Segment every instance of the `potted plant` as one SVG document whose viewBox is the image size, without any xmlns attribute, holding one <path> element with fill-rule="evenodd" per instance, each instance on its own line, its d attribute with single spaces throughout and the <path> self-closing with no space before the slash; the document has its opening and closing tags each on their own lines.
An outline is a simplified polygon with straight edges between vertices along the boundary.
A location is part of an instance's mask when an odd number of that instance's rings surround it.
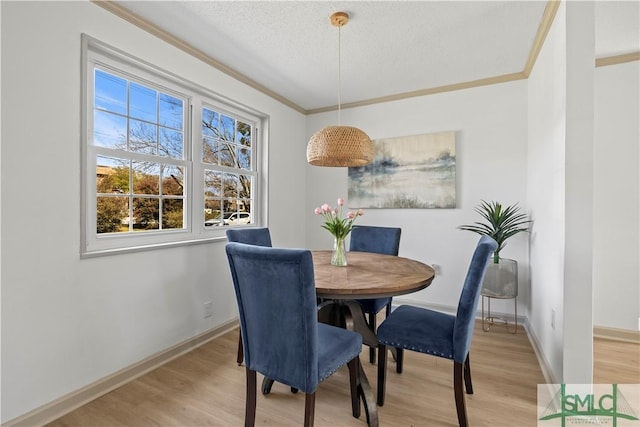
<svg viewBox="0 0 640 427">
<path fill-rule="evenodd" d="M 501 203 L 495 201 L 487 202 L 483 200 L 475 209 L 487 222 L 476 222 L 472 225 L 463 225 L 458 227 L 458 229 L 472 231 L 482 235 L 486 235 L 491 237 L 498 243 L 498 247 L 493 256 L 493 260 L 496 265 L 500 262 L 499 254 L 506 244 L 506 240 L 518 233 L 528 231 L 528 225 L 532 221 L 527 219 L 526 215 L 520 212 L 520 207 L 516 204 L 503 208 Z"/>
<path fill-rule="evenodd" d="M 515 298 L 515 327 L 513 334 L 517 329 L 517 299 L 518 289 L 517 260 L 500 258 L 500 252 L 506 244 L 506 240 L 519 233 L 528 231 L 529 225 L 532 221 L 527 218 L 526 214 L 520 212 L 520 207 L 516 204 L 503 208 L 501 203 L 495 201 L 489 202 L 484 201 L 474 209 L 484 218 L 485 222 L 476 222 L 472 225 L 462 225 L 457 228 L 492 237 L 499 244 L 493 255 L 493 262 L 488 265 L 485 275 L 481 292 L 482 296 L 489 298 L 489 313 L 487 317 L 484 316 L 484 297 L 483 299 L 482 310 L 483 330 L 488 331 L 495 319 L 491 316 L 490 302 L 491 298 Z M 485 320 L 489 321 L 489 326 L 485 328 Z"/>
</svg>

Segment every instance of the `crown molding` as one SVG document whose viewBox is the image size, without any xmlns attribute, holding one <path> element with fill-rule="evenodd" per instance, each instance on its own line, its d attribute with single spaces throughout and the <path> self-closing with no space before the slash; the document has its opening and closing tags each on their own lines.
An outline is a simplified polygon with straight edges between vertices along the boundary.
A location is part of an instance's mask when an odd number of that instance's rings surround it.
<svg viewBox="0 0 640 427">
<path fill-rule="evenodd" d="M 598 67 L 613 65 L 636 61 L 640 61 L 640 51 L 626 54 L 618 55 L 607 57 L 597 58 L 595 61 L 595 66 Z"/>
<path fill-rule="evenodd" d="M 396 94 L 359 101 L 345 104 L 341 104 L 341 109 L 346 109 L 394 101 L 452 91 L 496 84 L 518 80 L 527 79 L 523 72 L 518 72 L 509 74 L 470 81 L 441 86 Z M 307 110 L 307 114 L 313 114 L 337 110 L 338 105 Z"/>
<path fill-rule="evenodd" d="M 534 66 L 538 56 L 543 46 L 556 14 L 560 4 L 560 0 L 548 0 L 536 35 L 531 49 L 523 71 L 525 78 L 528 78 Z"/>
</svg>

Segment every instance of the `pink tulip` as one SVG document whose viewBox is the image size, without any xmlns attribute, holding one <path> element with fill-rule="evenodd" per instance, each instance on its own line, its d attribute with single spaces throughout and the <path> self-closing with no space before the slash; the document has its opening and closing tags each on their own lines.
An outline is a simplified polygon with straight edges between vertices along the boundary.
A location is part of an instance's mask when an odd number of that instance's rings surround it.
<svg viewBox="0 0 640 427">
<path fill-rule="evenodd" d="M 336 206 L 336 208 L 334 208 L 334 214 L 337 216 L 339 212 L 339 210 Z"/>
<path fill-rule="evenodd" d="M 357 213 L 359 217 L 360 216 L 363 216 L 364 213 L 362 209 L 359 209 Z"/>
<path fill-rule="evenodd" d="M 354 212 L 350 211 L 349 211 L 347 215 L 347 218 L 352 220 L 353 219 L 357 216 L 356 215 Z"/>
<path fill-rule="evenodd" d="M 316 207 L 314 211 L 316 215 L 318 215 L 322 214 L 322 212 L 321 208 Z"/>
<path fill-rule="evenodd" d="M 337 202 L 339 206 L 343 206 L 344 204 L 344 199 L 342 198 L 338 198 Z"/>
<path fill-rule="evenodd" d="M 331 207 L 327 204 L 326 203 L 321 206 L 321 211 L 326 213 L 331 211 Z"/>
</svg>

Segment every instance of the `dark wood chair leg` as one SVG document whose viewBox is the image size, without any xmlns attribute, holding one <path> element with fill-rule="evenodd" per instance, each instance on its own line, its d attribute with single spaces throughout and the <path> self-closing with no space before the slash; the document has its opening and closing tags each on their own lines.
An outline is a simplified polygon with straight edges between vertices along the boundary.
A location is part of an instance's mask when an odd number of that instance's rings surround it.
<svg viewBox="0 0 640 427">
<path fill-rule="evenodd" d="M 454 362 L 454 390 L 456 405 L 458 421 L 460 427 L 468 427 L 468 421 L 465 403 L 465 398 L 463 390 L 463 377 L 464 375 L 463 370 L 464 368 L 462 363 Z"/>
<path fill-rule="evenodd" d="M 267 377 L 263 377 L 262 388 L 262 394 L 265 395 L 269 394 L 273 385 L 274 381 L 274 380 Z"/>
<path fill-rule="evenodd" d="M 248 368 L 246 368 L 246 396 L 245 419 L 245 427 L 252 427 L 255 425 L 256 405 L 256 371 L 251 370 Z"/>
<path fill-rule="evenodd" d="M 315 401 L 315 392 L 311 393 L 307 393 L 305 397 L 305 405 L 304 426 L 307 427 L 313 427 L 314 423 Z"/>
<path fill-rule="evenodd" d="M 240 330 L 239 334 L 239 338 L 237 354 L 237 362 L 238 366 L 242 365 L 244 356 L 243 355 L 243 349 L 242 334 Z"/>
<path fill-rule="evenodd" d="M 377 391 L 377 402 L 378 406 L 383 406 L 385 399 L 386 375 L 386 363 L 387 357 L 386 350 L 386 346 L 382 344 L 378 344 L 378 368 Z"/>
<path fill-rule="evenodd" d="M 403 368 L 403 360 L 404 352 L 402 348 L 396 348 L 396 372 L 401 375 Z"/>
<path fill-rule="evenodd" d="M 470 363 L 469 358 L 469 354 L 467 354 L 467 355 L 464 366 L 464 377 L 466 392 L 468 394 L 473 394 L 473 390 L 471 376 Z"/>
<path fill-rule="evenodd" d="M 359 376 L 359 369 L 358 356 L 347 363 L 349 371 L 350 387 L 352 407 L 352 413 L 354 418 L 359 418 L 361 414 L 361 410 L 358 392 Z"/>
<path fill-rule="evenodd" d="M 374 313 L 368 313 L 368 325 L 371 331 L 375 334 L 376 328 L 376 314 Z M 369 351 L 369 359 L 371 364 L 375 364 L 376 360 L 376 349 L 370 346 Z"/>
</svg>

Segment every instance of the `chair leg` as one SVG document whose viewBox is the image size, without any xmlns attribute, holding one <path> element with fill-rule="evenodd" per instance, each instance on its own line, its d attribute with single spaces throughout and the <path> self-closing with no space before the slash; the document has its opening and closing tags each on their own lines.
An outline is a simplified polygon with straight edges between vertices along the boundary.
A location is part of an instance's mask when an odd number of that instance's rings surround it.
<svg viewBox="0 0 640 427">
<path fill-rule="evenodd" d="M 377 402 L 378 406 L 383 406 L 385 399 L 386 375 L 386 361 L 387 359 L 386 346 L 382 344 L 378 344 L 378 368 L 377 391 Z"/>
<path fill-rule="evenodd" d="M 468 421 L 465 403 L 465 398 L 463 390 L 463 363 L 454 362 L 454 390 L 456 405 L 458 421 L 460 427 L 468 427 Z"/>
<path fill-rule="evenodd" d="M 246 368 L 246 395 L 245 418 L 245 427 L 252 427 L 255 425 L 256 405 L 256 371 L 251 370 L 248 368 Z"/>
<path fill-rule="evenodd" d="M 352 414 L 354 418 L 359 418 L 361 414 L 360 409 L 360 403 L 358 393 L 359 371 L 359 357 L 356 357 L 347 364 L 349 372 L 350 386 L 351 399 L 352 407 Z"/>
<path fill-rule="evenodd" d="M 242 334 L 240 330 L 239 334 L 239 338 L 237 354 L 237 362 L 238 366 L 241 366 L 243 362 L 244 357 L 243 354 L 243 349 Z"/>
<path fill-rule="evenodd" d="M 467 355 L 464 366 L 464 377 L 466 392 L 468 394 L 473 394 L 473 390 L 471 376 L 470 363 L 469 358 L 469 354 L 467 354 Z"/>
<path fill-rule="evenodd" d="M 304 423 L 304 427 L 313 427 L 314 423 L 315 403 L 315 392 L 311 393 L 307 393 L 305 396 L 305 410 Z"/>
<path fill-rule="evenodd" d="M 401 375 L 403 368 L 403 360 L 404 352 L 402 348 L 396 348 L 396 372 Z"/>
<path fill-rule="evenodd" d="M 374 313 L 368 313 L 368 325 L 370 330 L 375 334 L 376 330 L 376 314 Z M 371 364 L 375 364 L 376 360 L 376 349 L 370 346 L 369 351 L 369 359 Z"/>
</svg>

